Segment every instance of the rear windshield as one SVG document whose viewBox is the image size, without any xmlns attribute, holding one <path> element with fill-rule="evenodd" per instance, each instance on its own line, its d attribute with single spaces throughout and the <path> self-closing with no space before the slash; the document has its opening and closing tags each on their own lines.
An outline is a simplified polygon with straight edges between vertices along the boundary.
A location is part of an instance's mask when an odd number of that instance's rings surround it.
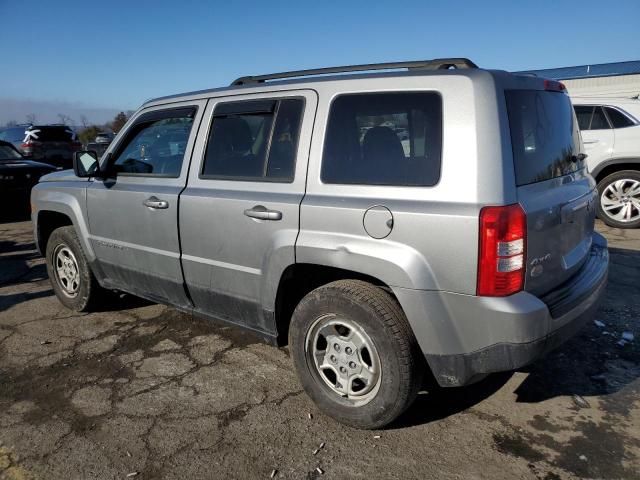
<svg viewBox="0 0 640 480">
<path fill-rule="evenodd" d="M 35 126 L 29 129 L 27 134 L 32 137 L 32 139 L 43 142 L 69 142 L 73 140 L 74 132 L 69 127 Z"/>
<path fill-rule="evenodd" d="M 0 140 L 11 142 L 22 142 L 25 136 L 25 127 L 12 127 L 0 131 Z"/>
<path fill-rule="evenodd" d="M 505 91 L 511 136 L 517 186 L 543 181 L 575 172 L 582 167 L 581 163 L 572 160 L 579 152 L 579 134 L 574 121 L 574 113 L 568 96 L 562 93 L 546 91 L 522 90 Z"/>
</svg>

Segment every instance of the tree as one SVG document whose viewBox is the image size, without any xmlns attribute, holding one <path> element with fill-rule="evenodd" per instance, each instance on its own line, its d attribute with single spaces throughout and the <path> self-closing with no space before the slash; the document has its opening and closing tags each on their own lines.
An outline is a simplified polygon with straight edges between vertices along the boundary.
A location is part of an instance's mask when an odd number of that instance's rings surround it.
<svg viewBox="0 0 640 480">
<path fill-rule="evenodd" d="M 83 128 L 87 129 L 89 125 L 87 117 L 85 115 L 81 115 L 80 117 L 80 121 Z"/>
<path fill-rule="evenodd" d="M 64 125 L 69 126 L 72 122 L 72 118 L 65 114 L 60 114 L 60 113 L 57 115 L 60 120 L 60 123 Z"/>
<path fill-rule="evenodd" d="M 123 112 L 121 112 L 116 115 L 114 119 L 111 123 L 110 126 L 114 133 L 118 133 L 126 123 L 128 119 L 127 115 Z"/>
<path fill-rule="evenodd" d="M 28 124 L 35 124 L 36 122 L 36 115 L 33 113 L 31 113 L 26 115 L 26 120 Z"/>
<path fill-rule="evenodd" d="M 7 121 L 5 125 L 7 127 L 12 127 L 17 126 L 17 122 L 14 120 L 9 120 L 11 121 Z"/>
<path fill-rule="evenodd" d="M 101 128 L 95 125 L 92 125 L 82 129 L 77 135 L 78 138 L 81 143 L 86 146 L 89 143 L 94 141 L 98 133 L 99 133 L 103 130 Z"/>
</svg>

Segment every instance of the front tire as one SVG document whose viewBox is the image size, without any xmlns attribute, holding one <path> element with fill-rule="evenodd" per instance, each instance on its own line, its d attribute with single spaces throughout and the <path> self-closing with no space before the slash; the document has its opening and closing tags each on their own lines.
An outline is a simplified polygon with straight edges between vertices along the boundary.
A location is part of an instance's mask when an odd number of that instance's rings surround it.
<svg viewBox="0 0 640 480">
<path fill-rule="evenodd" d="M 598 216 L 603 222 L 612 227 L 619 228 L 636 228 L 640 227 L 640 172 L 635 170 L 623 170 L 607 176 L 602 181 L 598 183 L 598 192 L 599 196 L 598 207 Z"/>
<path fill-rule="evenodd" d="M 315 289 L 302 299 L 294 312 L 289 333 L 289 344 L 294 363 L 304 389 L 324 413 L 347 425 L 364 429 L 381 428 L 393 421 L 412 404 L 422 384 L 425 364 L 405 316 L 395 299 L 383 289 L 363 281 L 353 280 L 340 280 Z"/>
<path fill-rule="evenodd" d="M 73 226 L 65 226 L 54 230 L 49 237 L 46 248 L 46 267 L 54 291 L 60 302 L 68 308 L 77 312 L 88 311 L 95 307 L 103 291 L 91 271 Z"/>
</svg>

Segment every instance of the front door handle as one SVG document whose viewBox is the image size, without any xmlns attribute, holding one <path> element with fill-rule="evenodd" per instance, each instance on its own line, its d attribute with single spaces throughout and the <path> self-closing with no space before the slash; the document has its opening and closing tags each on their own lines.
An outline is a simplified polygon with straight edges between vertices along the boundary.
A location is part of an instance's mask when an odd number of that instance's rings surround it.
<svg viewBox="0 0 640 480">
<path fill-rule="evenodd" d="M 144 201 L 143 204 L 145 206 L 154 209 L 166 209 L 169 207 L 169 203 L 167 201 L 161 200 L 154 196 L 152 196 Z"/>
<path fill-rule="evenodd" d="M 263 220 L 271 220 L 276 221 L 282 219 L 282 212 L 274 210 L 270 210 L 265 207 L 261 205 L 257 205 L 252 208 L 244 210 L 244 215 L 249 216 L 247 217 Z"/>
<path fill-rule="evenodd" d="M 583 139 L 583 144 L 594 144 L 599 142 L 598 140 L 594 140 L 584 141 Z"/>
</svg>

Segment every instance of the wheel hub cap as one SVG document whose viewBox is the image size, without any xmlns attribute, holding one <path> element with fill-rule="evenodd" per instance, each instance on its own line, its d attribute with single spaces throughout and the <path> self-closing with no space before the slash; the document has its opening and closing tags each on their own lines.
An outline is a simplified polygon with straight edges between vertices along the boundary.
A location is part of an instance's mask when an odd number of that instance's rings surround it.
<svg viewBox="0 0 640 480">
<path fill-rule="evenodd" d="M 65 245 L 59 245 L 55 250 L 53 255 L 56 279 L 64 294 L 70 297 L 74 297 L 77 295 L 80 285 L 80 276 L 77 261 L 72 251 Z"/>
<path fill-rule="evenodd" d="M 611 183 L 606 187 L 601 196 L 601 206 L 606 215 L 612 219 L 624 223 L 633 222 L 640 219 L 640 181 L 629 179 L 622 179 Z"/>
<path fill-rule="evenodd" d="M 331 391 L 346 399 L 359 403 L 364 403 L 370 400 L 375 394 L 379 386 L 381 375 L 380 362 L 378 354 L 373 343 L 364 330 L 351 320 L 337 318 L 333 316 L 328 316 L 318 319 L 307 335 L 306 347 L 307 357 L 316 374 Z"/>
</svg>

